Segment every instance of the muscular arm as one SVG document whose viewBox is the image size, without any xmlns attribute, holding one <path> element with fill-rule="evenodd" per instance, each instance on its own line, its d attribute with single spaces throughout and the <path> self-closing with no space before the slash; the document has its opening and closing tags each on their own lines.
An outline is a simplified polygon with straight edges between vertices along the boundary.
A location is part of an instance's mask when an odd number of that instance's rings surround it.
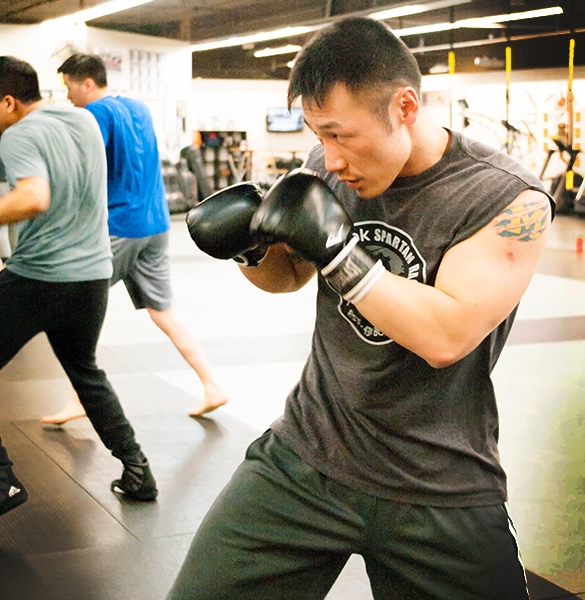
<svg viewBox="0 0 585 600">
<path fill-rule="evenodd" d="M 471 352 L 518 304 L 534 273 L 539 259 L 544 250 L 551 221 L 549 200 L 541 193 L 529 190 L 522 193 L 499 215 L 489 224 L 470 238 L 456 245 L 446 253 L 440 266 L 434 287 L 386 272 L 369 293 L 356 306 L 362 315 L 381 331 L 437 368 L 450 365 Z"/>
<path fill-rule="evenodd" d="M 283 293 L 296 291 L 305 285 L 316 273 L 315 266 L 299 257 L 289 248 L 285 244 L 271 245 L 266 256 L 258 267 L 247 267 L 239 266 L 245 277 L 257 287 L 271 293 Z"/>
<path fill-rule="evenodd" d="M 0 224 L 8 224 L 32 218 L 48 209 L 50 204 L 50 191 L 49 182 L 45 179 L 41 177 L 28 177 L 17 180 L 15 187 L 7 194 L 0 199 Z"/>
</svg>

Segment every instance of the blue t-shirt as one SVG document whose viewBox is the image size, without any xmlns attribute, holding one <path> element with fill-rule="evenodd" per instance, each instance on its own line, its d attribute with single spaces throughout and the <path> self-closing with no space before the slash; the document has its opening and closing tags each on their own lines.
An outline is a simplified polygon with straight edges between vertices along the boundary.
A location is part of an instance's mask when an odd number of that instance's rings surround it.
<svg viewBox="0 0 585 600">
<path fill-rule="evenodd" d="M 170 229 L 169 207 L 167 203 L 156 136 L 148 107 L 141 101 L 120 96 L 107 96 L 90 103 L 85 106 L 95 117 L 101 130 L 106 149 L 108 173 L 108 186 L 109 232 L 111 236 L 131 238 L 140 238 L 161 233 Z"/>
<path fill-rule="evenodd" d="M 32 279 L 53 282 L 87 281 L 110 278 L 112 273 L 111 252 L 107 226 L 106 158 L 100 132 L 95 120 L 83 109 L 68 107 L 60 108 L 48 107 L 34 110 L 4 132 L 0 140 L 0 159 L 5 165 L 9 185 L 12 189 L 20 178 L 39 177 L 46 179 L 50 186 L 50 205 L 46 211 L 19 223 L 18 243 L 7 263 L 7 268 L 18 275 Z"/>
</svg>

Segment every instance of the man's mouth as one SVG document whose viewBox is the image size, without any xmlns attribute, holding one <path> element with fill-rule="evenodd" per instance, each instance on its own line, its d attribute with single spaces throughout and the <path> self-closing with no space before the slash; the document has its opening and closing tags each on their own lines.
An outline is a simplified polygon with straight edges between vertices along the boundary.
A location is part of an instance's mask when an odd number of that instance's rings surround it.
<svg viewBox="0 0 585 600">
<path fill-rule="evenodd" d="M 345 184 L 351 189 L 355 189 L 359 184 L 359 180 L 358 179 L 346 178 L 340 178 L 340 181 Z"/>
</svg>

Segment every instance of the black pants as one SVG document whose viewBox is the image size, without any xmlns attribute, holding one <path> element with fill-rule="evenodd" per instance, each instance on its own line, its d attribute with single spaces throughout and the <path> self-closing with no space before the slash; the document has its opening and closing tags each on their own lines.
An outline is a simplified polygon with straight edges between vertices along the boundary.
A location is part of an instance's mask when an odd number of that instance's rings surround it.
<svg viewBox="0 0 585 600">
<path fill-rule="evenodd" d="M 108 279 L 92 281 L 59 283 L 38 281 L 18 276 L 5 269 L 0 274 L 0 369 L 4 367 L 28 341 L 41 332 L 45 332 L 52 348 L 77 393 L 90 421 L 104 444 L 120 460 L 135 460 L 143 457 L 133 430 L 124 413 L 118 398 L 105 373 L 96 366 L 96 347 L 105 316 L 110 282 Z M 12 464 L 0 440 L 0 468 Z"/>
<path fill-rule="evenodd" d="M 374 597 L 378 600 L 526 600 L 528 596 L 525 577 L 512 527 L 505 507 L 443 508 L 400 504 L 374 497 L 331 480 L 310 467 L 269 432 L 250 445 L 245 460 L 209 511 L 199 528 L 169 596 L 168 600 L 323 600 L 352 553 L 362 554 Z"/>
</svg>

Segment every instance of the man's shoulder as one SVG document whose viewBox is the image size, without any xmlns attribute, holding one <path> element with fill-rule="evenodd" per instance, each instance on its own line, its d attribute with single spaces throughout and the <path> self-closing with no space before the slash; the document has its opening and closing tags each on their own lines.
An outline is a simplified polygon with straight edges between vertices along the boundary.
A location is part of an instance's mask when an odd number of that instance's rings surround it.
<svg viewBox="0 0 585 600">
<path fill-rule="evenodd" d="M 142 100 L 128 96 L 117 94 L 109 94 L 91 102 L 86 105 L 86 108 L 95 107 L 116 107 L 121 105 L 128 106 L 146 106 Z"/>
<path fill-rule="evenodd" d="M 20 122 L 25 123 L 29 123 L 34 120 L 40 120 L 49 119 L 53 117 L 69 118 L 87 118 L 83 110 L 79 108 L 71 106 L 54 106 L 50 105 L 38 108 L 28 113 Z"/>
<path fill-rule="evenodd" d="M 70 106 L 44 106 L 44 107 L 33 110 L 12 127 L 9 128 L 10 136 L 26 135 L 32 132 L 37 136 L 60 127 L 65 124 L 75 127 L 84 127 L 88 124 L 90 125 L 94 122 L 91 116 L 83 109 Z"/>
<path fill-rule="evenodd" d="M 146 105 L 142 100 L 122 95 L 108 95 L 88 103 L 85 107 L 95 116 L 104 117 L 108 115 L 126 114 L 127 115 L 140 115 L 149 111 Z"/>
</svg>

